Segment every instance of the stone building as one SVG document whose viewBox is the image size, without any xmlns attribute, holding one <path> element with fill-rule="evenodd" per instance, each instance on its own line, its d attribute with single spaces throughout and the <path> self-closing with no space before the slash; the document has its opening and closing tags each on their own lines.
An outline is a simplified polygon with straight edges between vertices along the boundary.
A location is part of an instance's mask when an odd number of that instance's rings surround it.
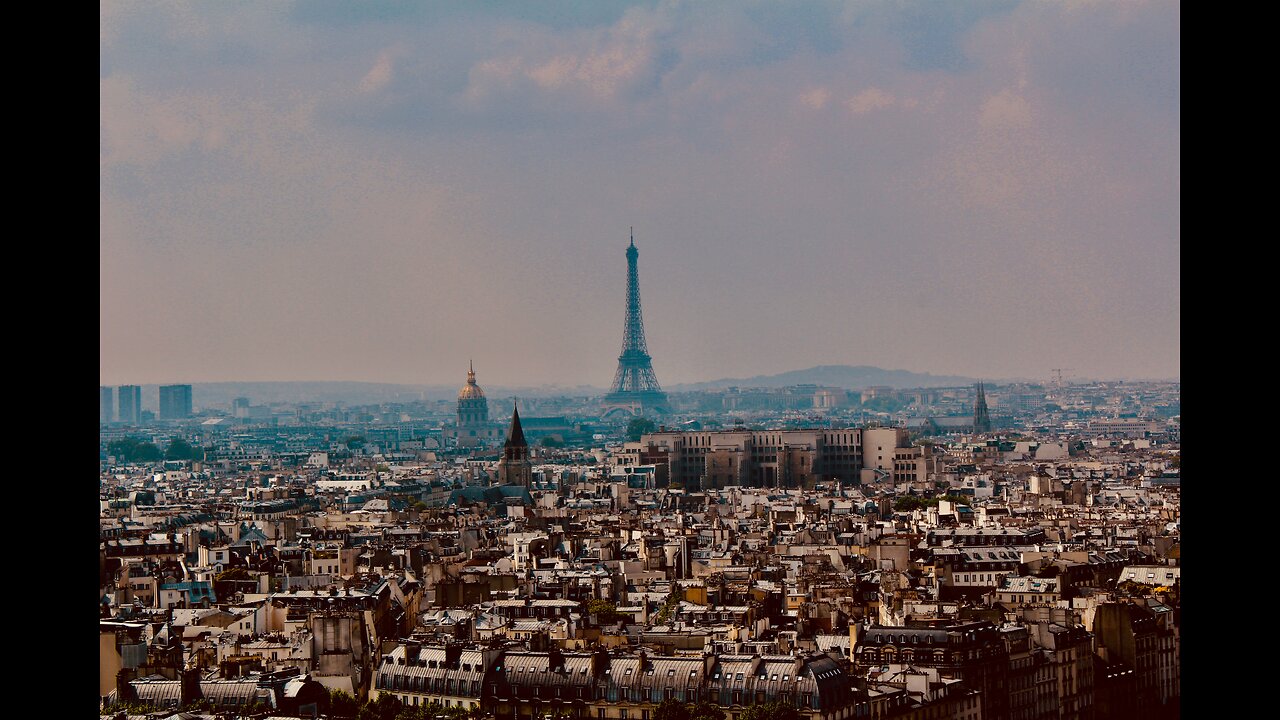
<svg viewBox="0 0 1280 720">
<path fill-rule="evenodd" d="M 814 488 L 817 483 L 837 481 L 850 484 L 891 478 L 899 466 L 905 475 L 919 476 L 926 466 L 925 458 L 898 451 L 910 447 L 907 431 L 901 428 L 866 429 L 847 428 L 843 429 L 698 431 L 690 432 L 662 431 L 641 436 L 639 452 L 647 457 L 664 457 L 669 467 L 671 483 L 692 490 L 720 488 L 733 485 L 752 487 Z"/>
<path fill-rule="evenodd" d="M 500 425 L 490 421 L 488 403 L 485 394 L 477 383 L 473 364 L 469 369 L 466 383 L 458 393 L 456 415 L 456 427 L 446 429 L 444 435 L 446 439 L 453 439 L 458 447 L 463 448 L 491 445 L 502 438 L 502 430 Z"/>
<path fill-rule="evenodd" d="M 870 626 L 851 629 L 856 636 L 851 652 L 858 671 L 888 663 L 912 664 L 916 666 L 938 668 L 942 674 L 965 681 L 967 686 L 981 693 L 983 716 L 989 720 L 1006 720 L 1009 716 L 1009 693 L 1007 688 L 1010 650 L 994 625 L 984 620 L 939 626 L 915 627 Z"/>
<path fill-rule="evenodd" d="M 701 655 L 675 656 L 639 654 L 612 655 L 602 649 L 592 653 L 551 652 L 511 651 L 503 656 L 500 672 L 486 681 L 484 709 L 501 720 L 525 720 L 559 712 L 571 718 L 603 720 L 652 720 L 659 704 L 669 699 L 687 703 L 710 702 L 721 706 L 728 720 L 734 720 L 751 705 L 779 701 L 795 707 L 802 717 L 811 720 L 843 720 L 854 716 L 859 697 L 840 664 L 827 654 L 760 655 Z"/>
</svg>

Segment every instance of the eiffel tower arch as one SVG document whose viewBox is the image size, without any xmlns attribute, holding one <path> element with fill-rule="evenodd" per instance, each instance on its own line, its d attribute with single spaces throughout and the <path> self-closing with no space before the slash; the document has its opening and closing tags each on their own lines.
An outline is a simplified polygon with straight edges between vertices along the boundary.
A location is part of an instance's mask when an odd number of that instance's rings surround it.
<svg viewBox="0 0 1280 720">
<path fill-rule="evenodd" d="M 604 398 L 602 416 L 625 413 L 635 416 L 642 415 L 645 411 L 664 412 L 669 411 L 669 401 L 656 379 L 645 339 L 639 290 L 637 262 L 638 254 L 632 233 L 631 242 L 626 251 L 628 266 L 626 301 L 626 314 L 622 350 L 619 356 L 618 365 L 610 391 Z"/>
</svg>

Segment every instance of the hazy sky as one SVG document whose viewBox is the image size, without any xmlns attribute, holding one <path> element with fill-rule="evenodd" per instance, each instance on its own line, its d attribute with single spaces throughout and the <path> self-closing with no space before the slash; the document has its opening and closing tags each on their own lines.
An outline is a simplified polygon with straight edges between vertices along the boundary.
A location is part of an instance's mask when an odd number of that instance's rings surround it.
<svg viewBox="0 0 1280 720">
<path fill-rule="evenodd" d="M 591 2 L 558 3 L 104 2 L 100 11 L 100 379 L 103 384 L 253 380 L 349 380 L 461 384 L 472 357 L 482 385 L 610 384 L 622 339 L 628 227 L 635 227 L 648 344 L 662 384 L 771 373 L 823 364 L 864 364 L 942 374 L 1049 379 L 1053 367 L 1078 377 L 1153 378 L 1180 375 L 1180 14 L 1178 2 Z"/>
</svg>

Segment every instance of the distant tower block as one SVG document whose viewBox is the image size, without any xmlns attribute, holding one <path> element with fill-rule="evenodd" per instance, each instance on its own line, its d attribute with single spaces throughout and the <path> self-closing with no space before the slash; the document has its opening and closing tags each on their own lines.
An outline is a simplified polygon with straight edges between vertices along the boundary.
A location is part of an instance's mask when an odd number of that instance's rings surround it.
<svg viewBox="0 0 1280 720">
<path fill-rule="evenodd" d="M 609 393 L 604 398 L 603 415 L 621 412 L 639 415 L 646 411 L 666 412 L 669 407 L 667 395 L 663 392 L 655 376 L 647 349 L 642 318 L 637 265 L 638 254 L 632 232 L 631 243 L 626 251 L 628 265 L 626 318 L 624 328 L 624 339 L 616 373 Z"/>
</svg>

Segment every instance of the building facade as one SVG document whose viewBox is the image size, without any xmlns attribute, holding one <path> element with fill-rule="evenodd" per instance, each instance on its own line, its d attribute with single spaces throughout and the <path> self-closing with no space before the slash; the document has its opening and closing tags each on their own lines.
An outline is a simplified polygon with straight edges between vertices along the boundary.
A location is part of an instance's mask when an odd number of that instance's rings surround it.
<svg viewBox="0 0 1280 720">
<path fill-rule="evenodd" d="M 115 420 L 113 388 L 106 386 L 100 386 L 100 424 L 109 424 Z"/>
<path fill-rule="evenodd" d="M 855 666 L 860 672 L 889 663 L 900 663 L 938 669 L 948 676 L 963 680 L 969 688 L 979 691 L 982 697 L 983 717 L 989 720 L 1006 720 L 1009 716 L 1008 672 L 1010 664 L 1010 649 L 996 626 L 984 620 L 941 626 L 917 627 L 878 626 L 856 626 L 850 631 L 855 635 L 851 650 Z"/>
<path fill-rule="evenodd" d="M 118 418 L 120 422 L 130 425 L 139 425 L 141 421 L 142 402 L 141 397 L 141 387 L 134 385 L 120 385 L 118 389 Z"/>
<path fill-rule="evenodd" d="M 876 429 L 847 428 L 843 429 L 698 431 L 692 432 L 662 431 L 641 436 L 639 453 L 648 458 L 664 458 L 669 466 L 671 483 L 691 490 L 721 488 L 729 486 L 759 487 L 812 488 L 819 482 L 837 481 L 849 484 L 893 477 L 900 449 L 909 447 L 907 431 L 900 428 Z M 878 469 L 880 474 L 865 475 L 864 468 Z"/>
<path fill-rule="evenodd" d="M 159 387 L 159 416 L 161 420 L 175 420 L 188 418 L 192 416 L 192 385 L 168 385 Z"/>
<path fill-rule="evenodd" d="M 728 720 L 736 720 L 749 706 L 779 701 L 795 708 L 805 720 L 843 720 L 854 716 L 858 697 L 842 667 L 827 654 L 755 655 L 715 655 L 708 653 L 684 656 L 650 655 L 646 653 L 614 655 L 600 649 L 593 653 L 569 653 L 553 650 L 549 652 L 509 651 L 503 656 L 499 671 L 485 681 L 483 709 L 501 720 L 526 720 L 554 714 L 587 720 L 653 720 L 658 706 L 666 699 L 687 703 L 709 702 L 720 706 Z"/>
</svg>

